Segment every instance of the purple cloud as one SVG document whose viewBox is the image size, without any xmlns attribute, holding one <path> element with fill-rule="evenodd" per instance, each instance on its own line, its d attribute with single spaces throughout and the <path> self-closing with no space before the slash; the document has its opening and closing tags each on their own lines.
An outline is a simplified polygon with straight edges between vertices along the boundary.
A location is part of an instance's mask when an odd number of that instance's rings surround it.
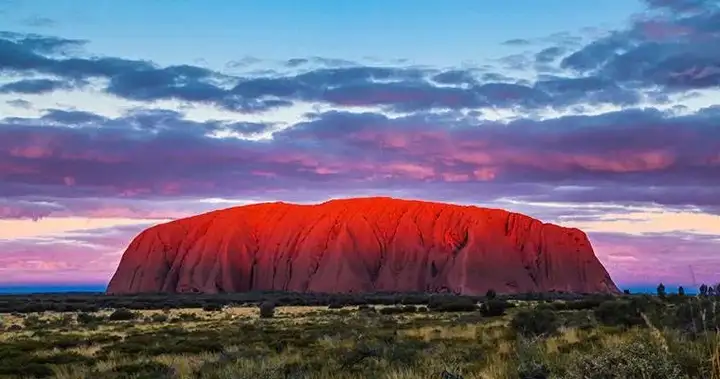
<svg viewBox="0 0 720 379">
<path fill-rule="evenodd" d="M 257 141 L 209 138 L 208 133 L 224 130 L 252 132 L 268 130 L 268 125 L 188 121 L 179 112 L 137 110 L 115 120 L 82 112 L 49 112 L 39 119 L 13 119 L 0 128 L 0 175 L 5 183 L 0 190 L 4 197 L 31 196 L 77 197 L 88 196 L 120 196 L 136 198 L 198 196 L 242 196 L 289 188 L 304 188 L 340 194 L 349 189 L 369 190 L 393 188 L 408 189 L 427 186 L 429 193 L 439 185 L 450 183 L 457 192 L 475 193 L 479 187 L 495 185 L 511 194 L 530 196 L 547 201 L 637 201 L 717 207 L 718 201 L 706 189 L 720 185 L 720 135 L 714 126 L 715 110 L 709 109 L 691 116 L 674 116 L 656 111 L 624 111 L 595 116 L 574 116 L 542 121 L 520 120 L 504 125 L 481 121 L 451 113 L 443 115 L 417 115 L 392 119 L 380 114 L 333 112 L 311 115 L 311 119 L 275 133 L 272 140 Z M 544 186 L 582 185 L 586 190 L 570 192 L 546 192 Z M 526 190 L 536 185 L 535 193 Z"/>
</svg>

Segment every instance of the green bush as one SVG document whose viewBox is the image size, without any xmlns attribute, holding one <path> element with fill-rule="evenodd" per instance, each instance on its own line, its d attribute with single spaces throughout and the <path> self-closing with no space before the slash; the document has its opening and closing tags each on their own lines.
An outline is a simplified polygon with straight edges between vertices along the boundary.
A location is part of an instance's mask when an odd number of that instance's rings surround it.
<svg viewBox="0 0 720 379">
<path fill-rule="evenodd" d="M 122 308 L 116 310 L 107 317 L 111 321 L 126 321 L 135 320 L 138 316 L 138 314 L 127 309 Z"/>
<path fill-rule="evenodd" d="M 202 309 L 207 312 L 214 312 L 221 311 L 222 309 L 222 305 L 213 303 L 207 303 L 209 304 L 205 304 Z"/>
<path fill-rule="evenodd" d="M 623 326 L 628 327 L 640 325 L 643 325 L 645 322 L 641 315 L 640 310 L 632 301 L 626 300 L 613 300 L 603 302 L 594 312 L 596 319 L 602 324 L 610 326 Z"/>
<path fill-rule="evenodd" d="M 504 315 L 508 307 L 508 303 L 506 301 L 497 299 L 492 299 L 485 302 L 481 305 L 480 310 L 483 316 L 488 317 L 493 317 L 500 316 Z"/>
<path fill-rule="evenodd" d="M 475 300 L 465 297 L 432 297 L 428 304 L 428 309 L 437 312 L 462 312 L 477 311 L 478 307 Z"/>
<path fill-rule="evenodd" d="M 143 363 L 136 363 L 117 366 L 113 368 L 113 372 L 120 374 L 124 377 L 147 378 L 165 378 L 173 376 L 174 371 L 169 367 L 160 363 L 154 362 L 145 362 Z"/>
<path fill-rule="evenodd" d="M 274 317 L 275 309 L 275 305 L 273 302 L 269 302 L 265 301 L 267 302 L 263 302 L 259 305 L 260 317 L 261 318 L 270 318 Z"/>
<path fill-rule="evenodd" d="M 665 312 L 663 320 L 664 326 L 687 333 L 694 334 L 698 334 L 705 331 L 720 329 L 720 305 L 708 298 L 686 298 L 685 300 L 676 305 L 672 311 Z"/>
<path fill-rule="evenodd" d="M 629 343 L 594 351 L 586 354 L 572 361 L 565 378 L 570 379 L 624 379 L 629 378 L 686 379 L 687 377 L 682 371 L 680 367 L 669 354 L 665 353 L 663 347 L 653 340 L 639 340 Z"/>
<path fill-rule="evenodd" d="M 551 308 L 540 306 L 530 310 L 524 310 L 517 313 L 513 318 L 511 322 L 511 327 L 515 332 L 527 337 L 548 336 L 556 333 L 560 324 L 557 315 Z"/>
<path fill-rule="evenodd" d="M 379 313 L 385 315 L 400 314 L 409 313 L 413 313 L 417 312 L 417 306 L 407 305 L 405 306 L 385 307 L 379 309 Z"/>
<path fill-rule="evenodd" d="M 518 341 L 517 351 L 518 355 L 517 370 L 517 377 L 520 379 L 546 379 L 551 378 L 549 369 L 546 364 L 545 359 L 546 353 L 536 341 L 530 341 L 522 339 Z"/>
<path fill-rule="evenodd" d="M 151 320 L 152 322 L 163 323 L 168 321 L 168 317 L 166 314 L 160 313 L 156 313 L 151 316 Z"/>
<path fill-rule="evenodd" d="M 363 304 L 358 307 L 359 312 L 364 313 L 375 313 L 377 312 L 376 308 L 365 304 Z"/>
<path fill-rule="evenodd" d="M 486 293 L 485 297 L 487 298 L 485 299 L 491 300 L 495 299 L 497 296 L 497 294 L 495 290 L 493 289 L 489 289 Z"/>
<path fill-rule="evenodd" d="M 76 315 L 76 321 L 80 324 L 88 325 L 89 324 L 98 323 L 102 321 L 104 317 L 100 316 L 97 316 L 89 313 L 85 313 L 83 312 Z"/>
</svg>

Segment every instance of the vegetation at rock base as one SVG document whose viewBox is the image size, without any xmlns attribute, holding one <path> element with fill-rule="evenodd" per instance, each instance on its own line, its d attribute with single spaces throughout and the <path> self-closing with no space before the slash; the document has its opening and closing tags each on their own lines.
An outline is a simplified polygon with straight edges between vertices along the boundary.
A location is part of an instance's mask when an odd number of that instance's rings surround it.
<svg viewBox="0 0 720 379">
<path fill-rule="evenodd" d="M 406 379 L 414 378 L 511 379 L 520 378 L 603 379 L 637 378 L 720 379 L 720 300 L 708 291 L 698 296 L 665 293 L 662 297 L 645 295 L 589 296 L 562 294 L 500 295 L 473 297 L 438 294 L 397 294 L 339 295 L 272 293 L 208 295 L 138 295 L 134 296 L 66 295 L 0 296 L 0 378 L 267 378 L 350 379 L 371 378 Z"/>
</svg>

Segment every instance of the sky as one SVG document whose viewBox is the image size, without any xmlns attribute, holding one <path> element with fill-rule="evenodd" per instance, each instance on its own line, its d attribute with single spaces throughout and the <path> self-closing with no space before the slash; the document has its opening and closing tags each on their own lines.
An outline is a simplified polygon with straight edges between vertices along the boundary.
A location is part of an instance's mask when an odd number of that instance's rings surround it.
<svg viewBox="0 0 720 379">
<path fill-rule="evenodd" d="M 503 208 L 587 232 L 597 255 L 619 287 L 650 288 L 658 283 L 689 286 L 720 281 L 720 41 L 720 0 L 631 0 L 377 1 L 269 0 L 265 1 L 133 0 L 0 0 L 0 288 L 103 288 L 131 239 L 147 226 L 214 209 L 265 201 L 317 202 L 352 196 L 389 196 Z"/>
</svg>

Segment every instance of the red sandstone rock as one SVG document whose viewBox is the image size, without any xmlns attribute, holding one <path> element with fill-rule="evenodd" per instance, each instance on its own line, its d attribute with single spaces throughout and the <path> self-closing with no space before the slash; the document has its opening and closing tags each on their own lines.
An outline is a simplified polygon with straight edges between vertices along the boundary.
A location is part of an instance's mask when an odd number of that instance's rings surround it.
<svg viewBox="0 0 720 379">
<path fill-rule="evenodd" d="M 577 292 L 618 292 L 617 288 L 595 255 L 587 237 L 582 231 L 543 223 L 530 217 L 497 209 L 385 198 L 357 198 L 331 201 L 315 205 L 299 205 L 283 203 L 265 203 L 219 210 L 151 227 L 138 235 L 127 249 L 107 289 L 112 294 L 151 292 L 234 292 L 256 290 L 273 290 L 325 292 L 417 291 L 452 291 L 464 294 L 483 294 L 490 288 L 502 293 L 558 291 Z"/>
</svg>

